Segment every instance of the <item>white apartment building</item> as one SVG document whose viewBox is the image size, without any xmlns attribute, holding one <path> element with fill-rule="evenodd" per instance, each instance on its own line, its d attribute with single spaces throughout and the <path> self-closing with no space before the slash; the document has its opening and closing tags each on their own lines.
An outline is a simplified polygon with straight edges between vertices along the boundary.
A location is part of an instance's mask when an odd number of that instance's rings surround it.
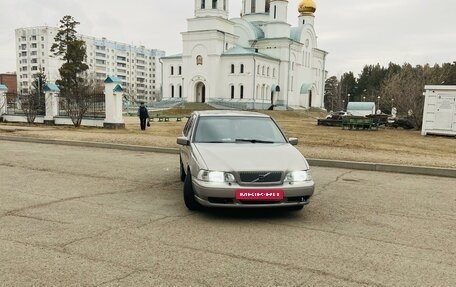
<svg viewBox="0 0 456 287">
<path fill-rule="evenodd" d="M 95 79 L 102 82 L 109 76 L 116 76 L 123 80 L 122 85 L 126 94 L 133 100 L 143 100 L 147 102 L 156 100 L 160 97 L 161 79 L 161 68 L 159 59 L 165 55 L 164 51 L 153 49 L 148 49 L 143 46 L 135 46 L 108 40 L 104 38 L 98 38 L 82 35 L 77 35 L 86 42 L 87 54 L 86 62 L 89 67 L 89 74 Z M 25 93 L 29 91 L 35 75 L 41 69 L 46 75 L 48 82 L 53 83 L 59 78 L 58 70 L 64 62 L 50 52 L 55 36 L 59 29 L 55 27 L 41 26 L 40 27 L 20 28 L 15 30 L 17 52 L 16 56 L 18 89 L 18 93 Z"/>
</svg>

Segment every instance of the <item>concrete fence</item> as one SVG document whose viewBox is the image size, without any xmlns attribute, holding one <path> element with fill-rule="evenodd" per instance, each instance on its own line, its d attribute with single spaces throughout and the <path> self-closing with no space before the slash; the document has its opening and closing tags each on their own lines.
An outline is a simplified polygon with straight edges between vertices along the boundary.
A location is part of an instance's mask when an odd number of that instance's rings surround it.
<svg viewBox="0 0 456 287">
<path fill-rule="evenodd" d="M 94 117 L 89 115 L 83 118 L 81 125 L 84 126 L 89 126 L 111 128 L 124 128 L 125 124 L 122 111 L 122 93 L 121 80 L 114 76 L 110 76 L 105 80 L 104 101 L 104 113 L 100 116 Z M 60 109 L 60 89 L 54 84 L 47 84 L 44 89 L 45 93 L 45 115 L 38 115 L 33 123 L 41 123 L 53 125 L 73 125 L 71 118 L 67 116 L 59 114 Z M 7 87 L 3 85 L 0 85 L 0 118 L 6 122 L 10 122 L 27 123 L 27 118 L 24 112 L 8 112 L 6 95 Z"/>
</svg>

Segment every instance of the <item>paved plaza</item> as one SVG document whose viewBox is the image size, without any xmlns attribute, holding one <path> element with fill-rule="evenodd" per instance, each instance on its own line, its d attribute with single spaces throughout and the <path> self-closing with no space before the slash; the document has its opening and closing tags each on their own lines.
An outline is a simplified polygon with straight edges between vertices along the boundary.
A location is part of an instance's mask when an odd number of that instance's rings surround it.
<svg viewBox="0 0 456 287">
<path fill-rule="evenodd" d="M 214 210 L 194 213 L 187 210 L 183 203 L 177 155 L 0 141 L 0 286 L 456 286 L 456 179 L 314 167 L 313 173 L 317 188 L 312 201 L 301 213 L 281 210 Z"/>
</svg>

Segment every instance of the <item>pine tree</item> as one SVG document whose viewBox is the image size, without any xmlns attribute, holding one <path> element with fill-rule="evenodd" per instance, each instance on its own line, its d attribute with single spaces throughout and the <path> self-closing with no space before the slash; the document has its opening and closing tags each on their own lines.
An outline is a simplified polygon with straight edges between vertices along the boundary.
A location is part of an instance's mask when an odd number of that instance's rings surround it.
<svg viewBox="0 0 456 287">
<path fill-rule="evenodd" d="M 56 56 L 60 56 L 64 63 L 59 70 L 60 78 L 56 83 L 60 89 L 60 95 L 68 114 L 71 118 L 75 126 L 79 127 L 82 121 L 83 116 L 88 110 L 91 99 L 90 94 L 93 89 L 88 82 L 86 72 L 89 66 L 84 62 L 86 59 L 86 47 L 85 42 L 77 37 L 76 26 L 80 24 L 72 16 L 66 15 L 60 21 L 59 30 L 54 39 L 55 41 L 51 48 L 51 52 Z"/>
<path fill-rule="evenodd" d="M 21 100 L 23 112 L 25 113 L 27 120 L 29 124 L 34 122 L 37 115 L 44 115 L 45 111 L 44 112 L 45 106 L 45 96 L 44 87 L 47 81 L 45 74 L 40 69 L 40 72 L 36 74 L 29 94 L 21 95 Z"/>
</svg>

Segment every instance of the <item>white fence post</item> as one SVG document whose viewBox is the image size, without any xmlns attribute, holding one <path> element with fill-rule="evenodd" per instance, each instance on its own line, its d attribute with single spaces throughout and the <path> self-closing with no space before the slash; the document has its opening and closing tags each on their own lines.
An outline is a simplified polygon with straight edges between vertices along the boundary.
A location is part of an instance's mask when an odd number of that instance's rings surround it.
<svg viewBox="0 0 456 287">
<path fill-rule="evenodd" d="M 108 76 L 104 83 L 105 83 L 105 92 L 104 90 L 105 98 L 105 107 L 106 115 L 104 123 L 104 127 L 114 129 L 125 128 L 125 123 L 123 118 L 122 107 L 122 88 L 121 86 L 122 80 L 115 76 Z"/>
<path fill-rule="evenodd" d="M 44 86 L 45 96 L 45 112 L 44 123 L 48 125 L 53 125 L 55 122 L 54 117 L 58 116 L 59 104 L 58 96 L 60 91 L 58 87 L 54 84 L 48 84 Z"/>
</svg>

